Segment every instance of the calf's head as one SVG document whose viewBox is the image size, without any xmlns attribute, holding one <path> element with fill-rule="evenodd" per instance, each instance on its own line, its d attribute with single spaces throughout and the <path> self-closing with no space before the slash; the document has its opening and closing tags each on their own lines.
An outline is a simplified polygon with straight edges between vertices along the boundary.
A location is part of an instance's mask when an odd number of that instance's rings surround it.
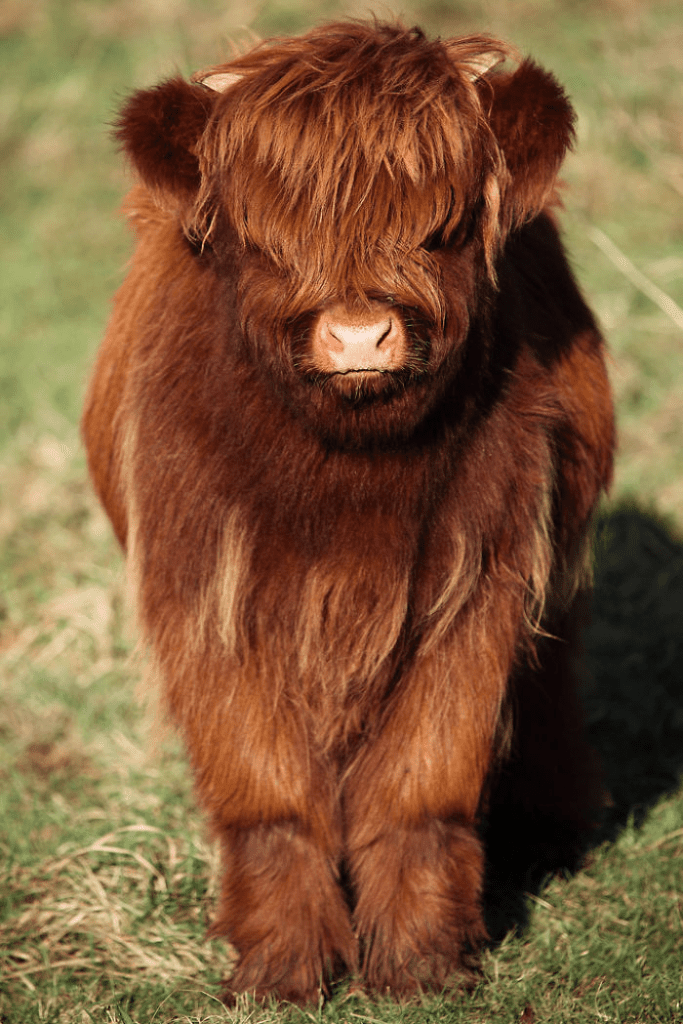
<svg viewBox="0 0 683 1024">
<path fill-rule="evenodd" d="M 193 245 L 196 260 L 212 261 L 235 313 L 225 344 L 255 363 L 289 404 L 319 430 L 341 443 L 362 443 L 412 431 L 438 401 L 458 371 L 468 341 L 495 285 L 495 267 L 509 233 L 539 213 L 552 191 L 557 170 L 572 139 L 573 111 L 555 79 L 528 60 L 508 71 L 500 65 L 515 54 L 505 44 L 485 36 L 429 42 L 419 30 L 391 24 L 350 22 L 328 25 L 305 36 L 268 42 L 187 82 L 178 78 L 133 95 L 122 112 L 117 131 L 141 178 Z"/>
</svg>

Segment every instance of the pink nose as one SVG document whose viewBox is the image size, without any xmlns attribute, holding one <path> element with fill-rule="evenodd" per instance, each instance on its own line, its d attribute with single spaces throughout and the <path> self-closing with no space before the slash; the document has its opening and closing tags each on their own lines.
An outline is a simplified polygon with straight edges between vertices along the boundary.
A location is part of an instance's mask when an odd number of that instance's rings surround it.
<svg viewBox="0 0 683 1024">
<path fill-rule="evenodd" d="M 386 321 L 364 325 L 360 324 L 346 325 L 339 323 L 329 323 L 328 328 L 331 334 L 341 342 L 343 347 L 355 346 L 357 351 L 358 346 L 367 347 L 372 350 L 379 346 L 392 327 L 392 321 L 389 317 Z"/>
<path fill-rule="evenodd" d="M 329 373 L 377 372 L 400 369 L 404 365 L 407 353 L 407 340 L 402 318 L 397 309 L 387 303 L 373 302 L 364 310 L 352 309 L 342 303 L 335 303 L 322 310 L 313 327 L 311 338 L 311 354 L 315 367 Z"/>
<path fill-rule="evenodd" d="M 393 317 L 385 316 L 378 320 L 367 323 L 342 322 L 330 320 L 323 324 L 323 334 L 329 359 L 334 369 L 340 372 L 350 372 L 356 370 L 379 370 L 395 368 L 397 361 L 397 351 L 400 347 L 402 334 Z"/>
</svg>

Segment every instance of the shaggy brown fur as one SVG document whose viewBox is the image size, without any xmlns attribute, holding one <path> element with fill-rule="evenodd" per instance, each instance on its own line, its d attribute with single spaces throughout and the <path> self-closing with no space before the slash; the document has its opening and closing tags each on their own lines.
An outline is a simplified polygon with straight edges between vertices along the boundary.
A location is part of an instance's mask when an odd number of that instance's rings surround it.
<svg viewBox="0 0 683 1024">
<path fill-rule="evenodd" d="M 573 128 L 573 111 L 555 79 L 530 61 L 502 70 L 513 50 L 488 36 L 429 42 L 417 28 L 348 21 L 261 46 L 188 82 L 178 78 L 133 95 L 122 112 L 117 132 L 141 179 L 126 202 L 138 245 L 97 362 L 83 421 L 91 474 L 131 565 L 141 625 L 169 710 L 186 740 L 200 799 L 224 848 L 225 874 L 214 934 L 228 936 L 240 955 L 230 988 L 302 1002 L 316 999 L 339 974 L 359 972 L 369 990 L 401 994 L 455 983 L 486 934 L 480 907 L 484 858 L 478 827 L 483 813 L 505 809 L 511 845 L 535 829 L 570 836 L 589 826 L 596 793 L 594 773 L 581 737 L 571 661 L 592 511 L 611 474 L 614 427 L 601 338 L 569 270 L 548 204 Z"/>
</svg>

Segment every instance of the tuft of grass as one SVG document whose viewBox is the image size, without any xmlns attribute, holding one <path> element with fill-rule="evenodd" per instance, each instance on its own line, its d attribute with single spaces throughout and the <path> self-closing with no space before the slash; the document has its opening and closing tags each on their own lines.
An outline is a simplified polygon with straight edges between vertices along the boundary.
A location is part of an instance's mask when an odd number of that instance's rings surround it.
<svg viewBox="0 0 683 1024">
<path fill-rule="evenodd" d="M 612 802 L 584 868 L 571 877 L 548 879 L 534 891 L 507 893 L 515 924 L 484 954 L 481 981 L 473 991 L 428 997 L 400 1007 L 389 1001 L 370 1002 L 351 986 L 343 986 L 323 1008 L 256 1007 L 244 998 L 228 1009 L 220 1003 L 220 979 L 229 970 L 230 948 L 204 938 L 216 896 L 218 859 L 193 799 L 183 750 L 171 739 L 151 743 L 149 719 L 135 698 L 139 668 L 126 618 L 122 560 L 88 483 L 76 426 L 84 381 L 130 246 L 115 211 L 128 181 L 106 129 L 124 92 L 173 73 L 207 65 L 255 32 L 297 31 L 327 17 L 366 13 L 364 5 L 333 0 L 263 0 L 254 7 L 241 0 L 7 0 L 0 13 L 0 163 L 4 183 L 0 201 L 0 873 L 0 1021 L 4 1024 L 147 1024 L 290 1021 L 495 1022 L 683 1022 L 683 829 L 682 754 L 683 488 L 683 348 L 677 322 L 595 241 L 597 228 L 659 292 L 683 306 L 683 118 L 679 101 L 683 32 L 678 2 L 666 0 L 523 0 L 514 4 L 480 0 L 424 0 L 405 8 L 405 19 L 445 36 L 482 28 L 508 38 L 552 68 L 566 84 L 579 112 L 579 146 L 566 165 L 565 224 L 575 263 L 611 341 L 621 443 L 614 497 L 599 523 L 594 619 L 586 638 L 587 716 L 591 738 L 601 754 Z"/>
<path fill-rule="evenodd" d="M 42 859 L 38 869 L 15 863 L 6 875 L 2 963 L 3 984 L 8 994 L 23 1003 L 27 992 L 44 1001 L 45 1008 L 56 1007 L 61 1014 L 83 1007 L 97 1020 L 111 1006 L 135 1007 L 136 1018 L 151 1020 L 163 1006 L 166 1013 L 197 1013 L 202 985 L 215 984 L 226 959 L 225 951 L 219 968 L 217 943 L 202 942 L 208 908 L 214 895 L 215 853 L 197 836 L 171 837 L 158 827 L 139 822 L 104 831 L 111 824 L 87 811 L 82 814 L 85 829 L 93 831 L 96 823 L 97 838 L 82 847 L 65 844 L 56 855 Z M 45 1019 L 39 1015 L 27 1017 L 25 1008 L 21 1020 Z M 213 999 L 207 992 L 204 999 L 209 1007 Z"/>
</svg>

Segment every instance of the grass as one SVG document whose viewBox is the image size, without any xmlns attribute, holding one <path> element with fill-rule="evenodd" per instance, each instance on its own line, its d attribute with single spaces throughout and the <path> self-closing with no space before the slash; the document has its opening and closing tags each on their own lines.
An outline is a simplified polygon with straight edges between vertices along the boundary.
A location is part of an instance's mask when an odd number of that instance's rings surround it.
<svg viewBox="0 0 683 1024">
<path fill-rule="evenodd" d="M 105 131 L 121 95 L 131 87 L 207 64 L 249 32 L 297 31 L 324 17 L 363 13 L 365 5 L 266 0 L 258 5 L 201 0 L 8 0 L 0 12 L 0 167 L 4 182 L 0 202 L 0 826 L 0 1023 L 7 1024 L 113 1022 L 322 1021 L 489 1022 L 683 1022 L 683 628 L 683 336 L 673 308 L 653 303 L 641 276 L 679 307 L 683 305 L 683 111 L 680 104 L 683 28 L 678 3 L 661 0 L 458 2 L 431 0 L 403 8 L 406 18 L 444 36 L 484 26 L 531 52 L 565 81 L 580 114 L 579 148 L 566 164 L 566 230 L 577 268 L 610 339 L 621 442 L 613 500 L 603 513 L 597 552 L 595 614 L 587 639 L 587 713 L 591 737 L 601 753 L 613 803 L 582 871 L 515 896 L 508 918 L 518 924 L 484 955 L 482 981 L 473 992 L 404 1006 L 372 1004 L 342 989 L 324 1009 L 224 1008 L 217 998 L 231 952 L 223 943 L 203 940 L 216 892 L 217 860 L 193 801 L 184 756 L 173 739 L 151 742 L 148 718 L 138 704 L 120 556 L 88 485 L 76 425 L 87 370 L 130 247 L 115 212 L 127 179 Z M 629 263 L 598 244 L 605 235 Z"/>
</svg>

